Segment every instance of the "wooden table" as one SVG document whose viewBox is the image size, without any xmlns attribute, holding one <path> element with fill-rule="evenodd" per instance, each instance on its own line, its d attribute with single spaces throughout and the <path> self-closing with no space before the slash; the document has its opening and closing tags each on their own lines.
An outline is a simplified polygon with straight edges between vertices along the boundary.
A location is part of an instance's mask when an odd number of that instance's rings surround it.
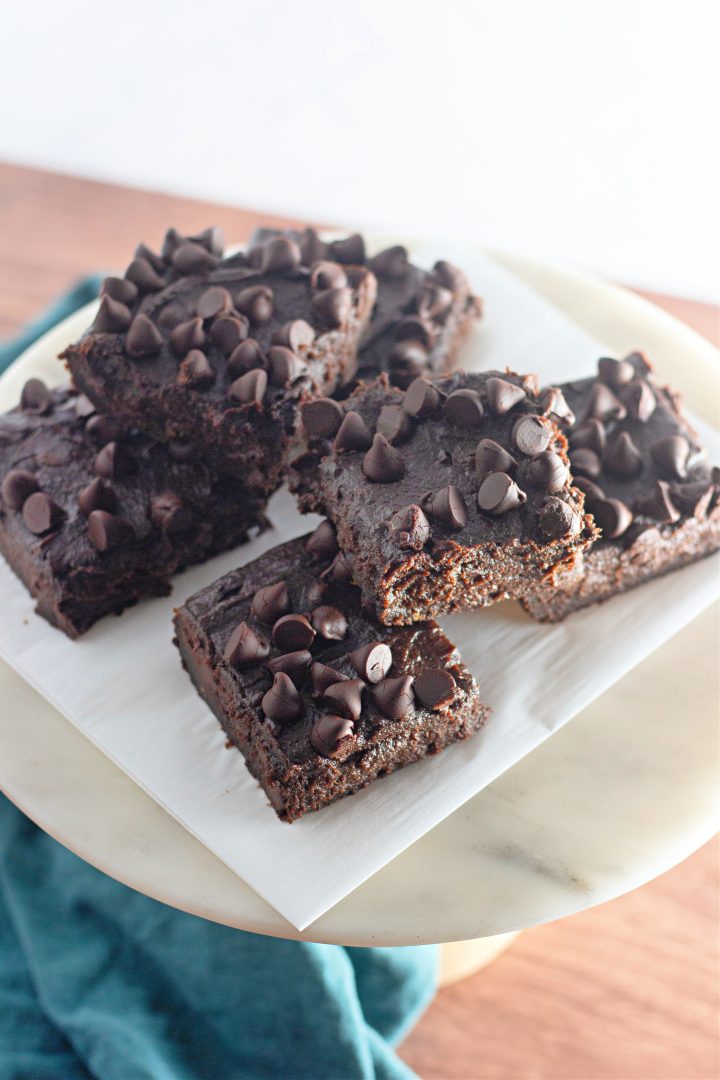
<svg viewBox="0 0 720 1080">
<path fill-rule="evenodd" d="M 565 920 L 526 932 L 490 969 L 441 992 L 401 1049 L 402 1057 L 426 1080 L 716 1080 L 720 1070 L 717 1023 L 720 977 L 718 950 L 718 847 L 715 841 L 668 874 L 625 897 Z M 9 336 L 84 273 L 123 266 L 140 238 L 156 247 L 168 224 L 190 233 L 211 223 L 223 226 L 229 238 L 243 238 L 262 220 L 251 212 L 0 164 L 0 336 Z M 697 302 L 644 293 L 716 343 L 720 338 L 718 309 Z M 291 224 L 285 219 L 263 216 L 262 221 Z"/>
</svg>

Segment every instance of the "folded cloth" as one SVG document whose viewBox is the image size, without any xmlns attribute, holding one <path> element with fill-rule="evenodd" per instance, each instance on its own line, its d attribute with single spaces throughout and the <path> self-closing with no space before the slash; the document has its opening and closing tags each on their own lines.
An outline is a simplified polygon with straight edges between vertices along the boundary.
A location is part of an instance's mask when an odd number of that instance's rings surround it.
<svg viewBox="0 0 720 1080">
<path fill-rule="evenodd" d="M 413 1075 L 392 1050 L 414 1024 L 435 993 L 438 958 L 436 946 L 364 949 L 282 940 L 245 933 L 177 911 L 125 887 L 83 862 L 41 831 L 0 794 L 0 1077 L 4 1080 L 236 1080 L 355 1080 L 405 1080 Z M 42 333 L 91 298 L 78 287 L 52 309 L 53 320 L 39 319 L 30 332 L 0 353 L 0 370 Z"/>
</svg>

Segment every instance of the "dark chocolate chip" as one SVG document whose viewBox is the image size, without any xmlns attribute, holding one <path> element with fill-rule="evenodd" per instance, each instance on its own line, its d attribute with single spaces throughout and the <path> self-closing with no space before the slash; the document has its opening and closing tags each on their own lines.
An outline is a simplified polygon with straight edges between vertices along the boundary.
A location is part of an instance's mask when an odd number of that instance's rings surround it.
<svg viewBox="0 0 720 1080">
<path fill-rule="evenodd" d="M 547 492 L 554 493 L 562 490 L 567 483 L 569 474 L 567 466 L 560 455 L 551 450 L 546 450 L 537 455 L 532 459 L 528 468 L 528 475 L 532 483 Z"/>
<path fill-rule="evenodd" d="M 11 469 L 3 478 L 1 490 L 4 503 L 11 509 L 19 511 L 31 494 L 39 490 L 39 484 L 35 476 L 27 470 L 21 469 Z"/>
<path fill-rule="evenodd" d="M 292 723 L 301 717 L 304 710 L 301 696 L 290 677 L 284 671 L 276 671 L 273 677 L 273 684 L 262 698 L 261 707 L 266 716 L 275 722 L 282 724 Z"/>
<path fill-rule="evenodd" d="M 290 385 L 302 377 L 307 373 L 307 364 L 290 349 L 282 346 L 274 346 L 269 349 L 268 358 L 270 366 L 271 380 L 275 385 L 284 386 Z"/>
<path fill-rule="evenodd" d="M 87 419 L 96 413 L 96 407 L 85 394 L 79 394 L 75 399 L 74 403 L 76 416 L 80 419 Z"/>
<path fill-rule="evenodd" d="M 605 422 L 624 419 L 627 413 L 625 406 L 607 385 L 598 381 L 593 384 L 590 394 L 584 418 L 589 419 L 593 418 Z"/>
<path fill-rule="evenodd" d="M 654 412 L 657 404 L 654 392 L 647 381 L 640 379 L 635 379 L 624 387 L 621 394 L 622 400 L 627 409 L 628 416 L 643 423 L 647 422 Z"/>
<path fill-rule="evenodd" d="M 130 310 L 125 304 L 109 295 L 105 295 L 101 298 L 98 311 L 90 329 L 95 333 L 107 333 L 124 331 L 129 327 L 132 317 Z"/>
<path fill-rule="evenodd" d="M 101 288 L 101 296 L 106 296 L 118 302 L 123 306 L 132 304 L 138 298 L 138 288 L 133 282 L 127 279 L 110 276 L 104 279 Z"/>
<path fill-rule="evenodd" d="M 267 662 L 267 666 L 273 675 L 279 671 L 285 672 L 299 690 L 307 678 L 312 660 L 311 653 L 307 650 L 299 650 L 294 652 L 281 655 Z"/>
<path fill-rule="evenodd" d="M 237 294 L 235 302 L 236 308 L 256 325 L 265 325 L 273 316 L 273 290 L 267 286 L 261 285 L 247 286 Z"/>
<path fill-rule="evenodd" d="M 413 680 L 411 676 L 405 675 L 396 677 L 384 679 L 376 684 L 373 689 L 373 696 L 377 707 L 382 715 L 391 720 L 399 720 L 410 712 L 414 703 Z"/>
<path fill-rule="evenodd" d="M 576 449 L 578 450 L 573 449 L 570 454 L 570 463 L 573 474 L 583 475 L 592 479 L 597 479 L 601 474 L 602 468 L 600 459 L 598 455 L 595 451 L 585 448 Z"/>
<path fill-rule="evenodd" d="M 123 435 L 125 430 L 123 424 L 117 417 L 107 414 L 100 413 L 91 417 L 85 425 L 85 430 L 95 441 L 99 445 L 105 445 L 110 442 L 114 442 L 120 439 Z"/>
<path fill-rule="evenodd" d="M 513 439 L 518 450 L 525 455 L 532 457 L 548 448 L 554 433 L 550 423 L 543 418 L 535 415 L 527 415 L 518 420 L 514 426 L 513 433 Z"/>
<path fill-rule="evenodd" d="M 282 580 L 271 585 L 260 588 L 253 596 L 250 610 L 252 615 L 260 621 L 269 624 L 273 624 L 282 616 L 288 613 L 290 609 L 290 601 L 286 581 Z"/>
<path fill-rule="evenodd" d="M 606 443 L 606 434 L 604 426 L 599 420 L 592 418 L 582 424 L 570 434 L 569 441 L 572 450 L 581 449 L 588 449 L 594 451 L 598 456 L 603 454 Z"/>
<path fill-rule="evenodd" d="M 635 513 L 644 517 L 648 517 L 660 523 L 673 523 L 679 520 L 681 515 L 674 502 L 672 493 L 668 483 L 661 480 L 656 482 L 653 488 L 648 494 L 636 500 L 633 506 Z"/>
<path fill-rule="evenodd" d="M 135 258 L 145 259 L 158 273 L 163 273 L 165 269 L 165 263 L 163 258 L 152 250 L 146 244 L 141 242 L 137 246 L 134 253 Z"/>
<path fill-rule="evenodd" d="M 294 319 L 286 323 L 275 331 L 272 338 L 273 344 L 285 346 L 297 353 L 303 347 L 308 347 L 312 345 L 315 339 L 315 329 L 303 319 Z"/>
<path fill-rule="evenodd" d="M 332 760 L 345 760 L 353 752 L 356 742 L 352 720 L 331 714 L 326 714 L 319 717 L 314 721 L 310 735 L 311 744 L 319 755 Z"/>
<path fill-rule="evenodd" d="M 412 420 L 402 407 L 394 405 L 383 405 L 376 423 L 376 430 L 385 436 L 391 444 L 396 445 L 403 443 L 410 437 L 413 431 Z"/>
<path fill-rule="evenodd" d="M 237 379 L 229 386 L 227 393 L 229 399 L 246 404 L 251 404 L 261 405 L 263 401 L 267 388 L 268 381 L 266 371 L 259 369 L 255 369 L 248 372 Z"/>
<path fill-rule="evenodd" d="M 101 552 L 109 551 L 134 541 L 136 536 L 135 531 L 131 523 L 126 519 L 101 509 L 91 510 L 88 518 L 87 529 L 90 540 L 97 550 Z"/>
<path fill-rule="evenodd" d="M 462 388 L 451 393 L 444 403 L 443 410 L 444 415 L 450 422 L 459 427 L 467 429 L 479 426 L 485 413 L 479 396 L 474 390 Z"/>
<path fill-rule="evenodd" d="M 480 509 L 494 515 L 500 515 L 516 508 L 525 503 L 527 496 L 512 479 L 508 474 L 500 472 L 490 474 L 485 478 L 480 487 L 477 498 Z"/>
<path fill-rule="evenodd" d="M 334 527 L 329 521 L 325 520 L 320 523 L 310 536 L 306 543 L 306 550 L 310 555 L 324 560 L 334 557 L 339 549 L 336 534 Z"/>
<path fill-rule="evenodd" d="M 103 510 L 114 513 L 117 505 L 117 499 L 113 488 L 107 481 L 97 477 L 86 486 L 79 494 L 78 503 L 80 511 L 87 517 L 94 510 Z"/>
<path fill-rule="evenodd" d="M 173 538 L 185 536 L 195 529 L 195 518 L 192 512 L 175 492 L 165 492 L 154 497 L 151 502 L 150 513 L 152 522 L 165 533 L 168 537 Z"/>
<path fill-rule="evenodd" d="M 420 341 L 404 340 L 393 345 L 388 357 L 388 364 L 391 371 L 397 375 L 403 375 L 403 385 L 409 385 L 413 377 L 418 375 L 425 365 L 427 360 L 427 349 Z"/>
<path fill-rule="evenodd" d="M 342 266 L 338 263 L 325 260 L 314 262 L 310 276 L 311 286 L 315 289 L 336 289 L 345 287 L 348 283 L 348 278 L 346 273 Z"/>
<path fill-rule="evenodd" d="M 449 485 L 423 498 L 423 508 L 427 514 L 450 529 L 455 530 L 464 528 L 467 523 L 467 508 L 461 492 L 453 485 Z"/>
<path fill-rule="evenodd" d="M 620 537 L 632 523 L 633 515 L 630 509 L 620 500 L 612 498 L 599 500 L 593 503 L 592 513 L 596 523 L 601 530 L 604 539 L 614 539 Z"/>
<path fill-rule="evenodd" d="M 690 453 L 690 446 L 688 441 L 684 436 L 675 435 L 663 438 L 653 443 L 650 447 L 650 452 L 654 461 L 662 473 L 670 479 L 683 480 L 687 477 L 687 464 Z"/>
<path fill-rule="evenodd" d="M 328 687 L 348 679 L 348 676 L 343 675 L 331 667 L 318 662 L 313 662 L 311 668 L 311 676 L 314 688 L 318 694 L 323 694 Z"/>
<path fill-rule="evenodd" d="M 405 467 L 401 453 L 391 445 L 382 433 L 376 433 L 373 439 L 372 445 L 363 458 L 362 467 L 363 474 L 372 482 L 379 483 L 390 483 L 398 480 L 404 475 Z"/>
<path fill-rule="evenodd" d="M 336 434 L 343 420 L 344 415 L 342 407 L 331 398 L 321 398 L 305 403 L 302 407 L 301 411 L 303 426 L 307 435 L 312 438 L 330 438 Z"/>
<path fill-rule="evenodd" d="M 314 315 L 324 329 L 335 329 L 346 325 L 352 311 L 352 291 L 348 286 L 340 288 L 331 288 L 316 292 L 312 298 L 311 307 Z"/>
<path fill-rule="evenodd" d="M 517 461 L 512 455 L 495 441 L 487 438 L 480 440 L 477 446 L 475 456 L 475 468 L 478 479 L 483 480 L 489 473 L 498 472 L 511 473 L 513 469 L 517 467 Z"/>
<path fill-rule="evenodd" d="M 170 262 L 174 250 L 183 242 L 184 238 L 174 227 L 170 227 L 165 234 L 161 250 L 162 256 L 165 262 Z"/>
<path fill-rule="evenodd" d="M 550 387 L 543 395 L 542 404 L 544 415 L 555 419 L 556 421 L 565 425 L 571 425 L 575 423 L 575 416 L 570 407 L 562 391 L 558 388 L 554 387 Z"/>
<path fill-rule="evenodd" d="M 575 535 L 580 531 L 582 524 L 579 514 L 569 505 L 559 498 L 550 496 L 540 509 L 539 514 L 539 525 L 542 532 L 553 540 L 569 535 Z"/>
<path fill-rule="evenodd" d="M 307 227 L 302 233 L 298 239 L 303 265 L 310 266 L 318 261 L 325 259 L 327 252 L 327 245 L 318 235 L 315 229 Z"/>
<path fill-rule="evenodd" d="M 213 254 L 217 256 L 222 256 L 225 245 L 225 239 L 223 230 L 217 226 L 213 226 L 205 229 L 195 235 L 186 238 L 200 244 Z"/>
<path fill-rule="evenodd" d="M 371 684 L 376 684 L 385 678 L 392 665 L 392 652 L 387 644 L 375 641 L 363 645 L 349 654 L 348 659 L 362 680 Z"/>
<path fill-rule="evenodd" d="M 177 378 L 178 384 L 189 386 L 196 389 L 205 388 L 213 384 L 215 380 L 215 373 L 212 368 L 205 353 L 198 349 L 194 349 L 189 351 L 179 367 Z"/>
<path fill-rule="evenodd" d="M 499 416 L 504 415 L 521 402 L 526 400 L 526 392 L 522 387 L 501 378 L 492 377 L 487 380 L 486 389 L 489 406 L 494 415 Z"/>
<path fill-rule="evenodd" d="M 261 258 L 260 269 L 267 273 L 283 273 L 297 269 L 301 264 L 301 253 L 298 244 L 290 238 L 282 236 L 275 236 L 268 241 L 261 247 Z"/>
<path fill-rule="evenodd" d="M 120 443 L 113 440 L 100 449 L 94 460 L 94 471 L 100 476 L 106 479 L 127 475 L 130 470 L 131 462 L 129 456 Z"/>
<path fill-rule="evenodd" d="M 400 245 L 396 245 L 383 250 L 368 261 L 369 268 L 380 278 L 396 279 L 404 277 L 408 271 L 409 265 L 407 249 Z"/>
<path fill-rule="evenodd" d="M 320 576 L 321 580 L 331 581 L 337 583 L 342 583 L 351 582 L 353 579 L 352 565 L 345 554 L 342 552 L 338 552 L 330 566 L 323 571 Z"/>
<path fill-rule="evenodd" d="M 336 451 L 362 451 L 369 450 L 373 443 L 373 437 L 361 415 L 354 411 L 349 411 L 344 417 L 338 431 L 333 445 Z"/>
<path fill-rule="evenodd" d="M 361 264 L 366 261 L 365 246 L 364 240 L 361 234 L 355 233 L 343 239 L 332 241 L 329 245 L 329 249 L 333 259 L 343 264 Z"/>
<path fill-rule="evenodd" d="M 277 648 L 282 652 L 290 652 L 309 648 L 317 634 L 306 617 L 300 614 L 289 614 L 281 617 L 275 622 L 272 632 L 272 639 Z"/>
<path fill-rule="evenodd" d="M 433 277 L 439 284 L 451 290 L 456 291 L 466 286 L 464 274 L 456 267 L 451 263 L 445 260 L 439 260 L 434 264 L 433 271 Z"/>
<path fill-rule="evenodd" d="M 146 293 L 157 290 L 164 287 L 165 283 L 163 279 L 157 272 L 150 262 L 142 258 L 136 258 L 130 264 L 125 273 L 125 278 L 130 281 L 136 286 L 140 293 Z"/>
<path fill-rule="evenodd" d="M 224 659 L 233 666 L 239 668 L 247 666 L 263 661 L 268 657 L 270 650 L 269 643 L 261 637 L 243 621 L 235 629 L 230 636 L 223 653 Z"/>
<path fill-rule="evenodd" d="M 266 360 L 256 340 L 248 338 L 237 345 L 229 357 L 227 363 L 227 369 L 232 375 L 266 367 Z"/>
<path fill-rule="evenodd" d="M 441 402 L 440 392 L 427 380 L 419 377 L 411 383 L 404 395 L 402 406 L 410 416 L 421 418 L 428 417 L 438 412 Z"/>
<path fill-rule="evenodd" d="M 592 503 L 605 497 L 604 492 L 601 487 L 596 484 L 587 477 L 579 476 L 573 480 L 573 485 L 585 494 L 585 501 L 588 508 L 591 508 Z"/>
<path fill-rule="evenodd" d="M 249 330 L 247 321 L 244 317 L 240 318 L 232 315 L 224 315 L 214 320 L 211 326 L 209 334 L 211 340 L 226 356 L 230 356 L 239 345 L 247 338 Z"/>
<path fill-rule="evenodd" d="M 598 376 L 601 381 L 616 390 L 631 382 L 635 376 L 635 369 L 629 361 L 624 359 L 619 360 L 608 357 L 598 359 Z"/>
<path fill-rule="evenodd" d="M 411 504 L 393 514 L 388 523 L 388 531 L 391 539 L 403 550 L 421 550 L 430 537 L 431 531 L 427 517 L 419 505 Z"/>
<path fill-rule="evenodd" d="M 414 684 L 415 697 L 427 708 L 432 711 L 436 711 L 446 707 L 453 701 L 456 693 L 456 682 L 450 671 L 442 668 L 431 668 L 424 671 L 416 677 Z"/>
<path fill-rule="evenodd" d="M 230 311 L 233 306 L 233 302 L 231 297 L 227 290 L 219 286 L 212 286 L 205 291 L 200 297 L 197 302 L 196 310 L 198 316 L 205 320 L 214 318 L 218 316 L 223 315 Z"/>
<path fill-rule="evenodd" d="M 180 274 L 201 274 L 215 267 L 219 261 L 218 257 L 211 252 L 204 246 L 195 242 L 186 240 L 177 246 L 173 252 L 171 258 L 172 265 Z"/>
<path fill-rule="evenodd" d="M 705 517 L 714 493 L 715 487 L 710 481 L 699 481 L 680 485 L 674 485 L 671 490 L 672 501 L 683 515 L 696 517 L 701 519 Z"/>
<path fill-rule="evenodd" d="M 362 709 L 362 693 L 365 688 L 363 681 L 359 679 L 346 679 L 329 686 L 323 693 L 323 700 L 338 713 L 351 719 L 357 721 L 360 717 Z"/>
<path fill-rule="evenodd" d="M 160 351 L 164 340 L 158 329 L 146 315 L 141 313 L 135 316 L 127 332 L 125 339 L 125 348 L 129 355 L 136 359 L 156 354 Z"/>
<path fill-rule="evenodd" d="M 206 336 L 201 316 L 197 316 L 192 319 L 181 323 L 174 327 L 170 335 L 170 345 L 173 351 L 179 356 L 185 356 L 192 349 L 202 349 L 206 340 Z"/>
<path fill-rule="evenodd" d="M 437 285 L 425 285 L 422 290 L 417 305 L 418 313 L 425 319 L 442 322 L 451 310 L 455 294 L 450 289 Z"/>
<path fill-rule="evenodd" d="M 642 456 L 629 433 L 622 430 L 607 448 L 603 458 L 603 465 L 606 470 L 616 476 L 623 478 L 632 478 L 642 471 L 643 461 Z"/>
<path fill-rule="evenodd" d="M 40 415 L 48 414 L 52 409 L 52 398 L 49 389 L 41 379 L 33 377 L 26 381 L 21 391 L 20 406 L 23 411 Z"/>
<path fill-rule="evenodd" d="M 342 611 L 332 605 L 322 605 L 311 611 L 310 620 L 317 633 L 326 640 L 343 640 L 346 636 L 348 628 L 347 618 Z"/>
</svg>

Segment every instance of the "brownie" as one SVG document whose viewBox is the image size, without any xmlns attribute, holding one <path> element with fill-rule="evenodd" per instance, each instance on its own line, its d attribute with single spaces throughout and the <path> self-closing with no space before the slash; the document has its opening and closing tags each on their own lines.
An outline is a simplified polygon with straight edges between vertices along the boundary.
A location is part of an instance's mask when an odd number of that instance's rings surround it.
<svg viewBox="0 0 720 1080">
<path fill-rule="evenodd" d="M 74 639 L 107 613 L 118 613 L 142 597 L 168 594 L 173 573 L 247 540 L 248 528 L 263 524 L 263 501 L 248 493 L 235 479 L 212 473 L 198 456 L 186 457 L 184 447 L 164 446 L 133 430 L 127 430 L 110 415 L 97 413 L 87 398 L 67 389 L 49 391 L 39 379 L 30 379 L 24 387 L 19 407 L 0 417 L 0 551 L 37 601 L 37 612 Z"/>
<path fill-rule="evenodd" d="M 314 533 L 281 545 L 194 595 L 176 613 L 177 642 L 184 666 L 234 744 L 242 751 L 249 770 L 260 782 L 279 818 L 289 822 L 362 788 L 377 779 L 475 733 L 489 715 L 473 679 L 443 631 L 433 621 L 395 629 L 381 628 L 364 612 L 359 591 L 349 580 L 347 565 L 330 524 L 324 521 Z"/>
<path fill-rule="evenodd" d="M 719 472 L 709 466 L 697 436 L 681 413 L 678 394 L 658 384 L 650 362 L 639 352 L 622 359 L 602 358 L 598 365 L 598 375 L 562 385 L 561 389 L 577 420 L 567 426 L 572 474 L 602 535 L 572 571 L 523 600 L 526 610 L 537 620 L 554 622 L 579 609 L 604 600 L 703 557 L 720 548 Z"/>
<path fill-rule="evenodd" d="M 536 377 L 508 372 L 456 373 L 439 380 L 416 379 L 404 393 L 381 379 L 373 386 L 361 388 L 343 405 L 328 399 L 303 406 L 303 444 L 298 446 L 290 471 L 291 486 L 298 493 L 301 510 L 325 513 L 336 525 L 340 547 L 351 562 L 354 579 L 383 624 L 401 624 L 526 594 L 572 565 L 597 532 L 583 510 L 584 494 L 572 486 L 566 454 L 567 442 L 554 420 L 568 409 L 557 390 L 539 392 Z"/>
<path fill-rule="evenodd" d="M 253 239 L 266 239 L 279 235 L 289 236 L 299 244 L 307 261 L 330 259 L 341 263 L 352 262 L 370 267 L 378 280 L 377 298 L 370 323 L 362 338 L 359 354 L 358 380 L 372 381 L 382 373 L 387 373 L 392 383 L 405 389 L 417 375 L 437 375 L 446 373 L 454 367 L 460 347 L 472 324 L 481 314 L 481 302 L 472 293 L 466 277 L 460 269 L 445 260 L 437 261 L 430 272 L 410 263 L 407 250 L 401 245 L 392 246 L 371 257 L 367 256 L 364 238 L 359 234 L 328 242 L 322 241 L 314 229 L 301 230 L 257 230 Z"/>
<path fill-rule="evenodd" d="M 97 318 L 81 340 L 62 354 L 78 387 L 102 409 L 120 417 L 156 439 L 188 441 L 217 470 L 240 476 L 244 485 L 267 496 L 282 480 L 285 452 L 296 421 L 298 402 L 319 394 L 330 394 L 354 377 L 357 367 L 357 344 L 372 311 L 377 281 L 366 267 L 344 266 L 328 261 L 311 268 L 303 262 L 298 244 L 286 237 L 275 237 L 245 253 L 222 259 L 222 237 L 215 228 L 194 237 L 182 237 L 172 228 L 166 235 L 160 256 L 141 244 L 123 278 L 106 278 Z"/>
</svg>

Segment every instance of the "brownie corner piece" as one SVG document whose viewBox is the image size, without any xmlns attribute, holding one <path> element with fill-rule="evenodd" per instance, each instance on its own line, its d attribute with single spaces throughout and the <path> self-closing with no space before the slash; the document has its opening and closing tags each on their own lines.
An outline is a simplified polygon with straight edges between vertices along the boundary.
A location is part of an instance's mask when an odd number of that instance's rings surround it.
<svg viewBox="0 0 720 1080">
<path fill-rule="evenodd" d="M 176 639 L 184 667 L 265 792 L 280 819 L 290 822 L 359 790 L 383 776 L 473 735 L 490 715 L 473 678 L 444 632 L 433 622 L 395 629 L 378 626 L 366 613 L 329 523 L 325 522 L 313 533 L 279 546 L 191 597 L 175 613 Z"/>
<path fill-rule="evenodd" d="M 304 261 L 298 244 L 286 237 L 273 237 L 243 253 L 224 258 L 222 235 L 215 228 L 189 238 L 170 229 L 159 254 L 141 244 L 123 277 L 105 279 L 98 314 L 83 338 L 62 353 L 77 386 L 100 407 L 159 440 L 186 440 L 219 470 L 241 476 L 245 486 L 267 496 L 282 480 L 287 444 L 295 424 L 299 402 L 319 394 L 332 394 L 356 375 L 358 345 L 375 301 L 376 280 L 368 268 L 325 261 L 311 268 Z"/>
<path fill-rule="evenodd" d="M 720 550 L 720 471 L 710 465 L 697 435 L 681 411 L 679 394 L 658 382 L 652 364 L 638 351 L 620 360 L 609 357 L 600 358 L 596 375 L 562 385 L 561 389 L 574 415 L 574 422 L 564 424 L 570 447 L 570 462 L 576 485 L 585 492 L 586 505 L 601 533 L 576 566 L 521 601 L 527 612 L 538 621 L 557 622 L 573 612 L 606 600 Z"/>
<path fill-rule="evenodd" d="M 556 419 L 567 407 L 558 391 L 539 391 L 536 378 L 508 372 L 456 373 L 439 380 L 416 379 L 404 393 L 380 379 L 372 386 L 359 388 L 345 403 L 318 401 L 303 407 L 302 432 L 290 469 L 290 481 L 303 510 L 324 513 L 336 526 L 340 547 L 351 564 L 353 576 L 381 623 L 400 624 L 525 595 L 572 565 L 598 533 L 584 509 L 584 496 L 571 482 L 564 438 Z"/>
</svg>

